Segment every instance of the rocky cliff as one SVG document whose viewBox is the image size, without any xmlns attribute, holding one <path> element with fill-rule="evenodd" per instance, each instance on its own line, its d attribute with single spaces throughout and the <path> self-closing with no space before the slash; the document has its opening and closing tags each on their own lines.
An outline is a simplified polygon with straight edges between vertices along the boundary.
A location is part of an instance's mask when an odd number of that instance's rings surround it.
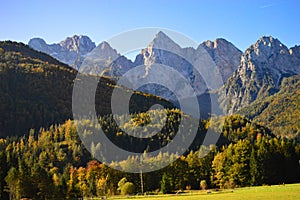
<svg viewBox="0 0 300 200">
<path fill-rule="evenodd" d="M 265 36 L 261 38 L 254 44 L 249 47 L 242 56 L 239 67 L 228 80 L 220 92 L 220 99 L 222 102 L 224 110 L 228 113 L 232 113 L 249 104 L 255 100 L 261 98 L 271 95 L 277 92 L 280 84 L 283 77 L 288 77 L 300 73 L 299 47 L 289 49 L 277 39 L 270 36 Z"/>
<path fill-rule="evenodd" d="M 90 38 L 86 36 L 80 35 L 75 35 L 71 37 L 68 37 L 64 40 L 59 43 L 55 44 L 47 44 L 43 39 L 39 38 L 34 38 L 29 41 L 28 45 L 32 48 L 38 51 L 40 51 L 48 54 L 60 61 L 71 66 L 76 69 L 80 66 L 82 62 L 88 53 L 92 51 L 96 46 L 94 42 L 92 42 Z"/>
</svg>

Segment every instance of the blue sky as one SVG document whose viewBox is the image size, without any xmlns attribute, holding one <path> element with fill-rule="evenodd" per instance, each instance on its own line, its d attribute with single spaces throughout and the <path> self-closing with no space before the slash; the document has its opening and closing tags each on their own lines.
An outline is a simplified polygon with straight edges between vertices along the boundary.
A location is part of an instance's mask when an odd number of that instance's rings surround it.
<svg viewBox="0 0 300 200">
<path fill-rule="evenodd" d="M 69 36 L 76 34 L 83 34 L 87 35 L 98 44 L 102 41 L 122 32 L 133 29 L 145 27 L 160 27 L 174 30 L 186 35 L 199 43 L 204 41 L 222 37 L 230 41 L 243 51 L 250 45 L 263 35 L 271 35 L 277 38 L 289 47 L 300 44 L 300 1 L 282 0 L 252 0 L 229 0 L 225 1 L 217 0 L 208 1 L 150 0 L 146 1 L 138 0 L 134 0 L 80 1 L 75 0 L 65 1 L 51 0 L 47 1 L 39 0 L 28 0 L 24 1 L 10 0 L 1 0 L 0 3 L 1 10 L 0 15 L 1 21 L 0 40 L 13 40 L 27 43 L 30 38 L 35 37 L 42 37 L 49 43 L 58 42 Z"/>
</svg>

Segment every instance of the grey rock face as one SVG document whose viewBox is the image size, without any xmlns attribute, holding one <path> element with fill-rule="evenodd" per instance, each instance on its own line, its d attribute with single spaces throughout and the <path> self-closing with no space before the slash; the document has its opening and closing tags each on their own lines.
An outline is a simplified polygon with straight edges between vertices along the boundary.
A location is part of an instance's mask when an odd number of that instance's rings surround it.
<svg viewBox="0 0 300 200">
<path fill-rule="evenodd" d="M 254 101 L 255 99 L 262 98 L 275 93 L 278 89 L 283 77 L 291 76 L 300 73 L 299 50 L 299 48 L 289 49 L 278 40 L 270 36 L 265 38 L 265 36 L 261 38 L 254 44 L 249 47 L 242 56 L 240 64 L 238 68 L 228 80 L 220 92 L 220 100 L 222 101 L 223 107 L 225 112 L 230 114 L 247 105 Z"/>
<path fill-rule="evenodd" d="M 289 51 L 291 55 L 295 57 L 296 59 L 300 59 L 300 46 L 297 45 L 291 48 L 290 49 Z"/>
<path fill-rule="evenodd" d="M 242 52 L 238 49 L 231 43 L 227 41 L 224 39 L 217 39 L 213 41 L 213 42 L 208 40 L 199 45 L 198 50 L 200 46 L 201 47 L 205 49 L 211 57 L 218 67 L 220 75 L 222 76 L 223 82 L 226 82 L 228 79 L 233 73 L 237 68 L 240 62 Z"/>
<path fill-rule="evenodd" d="M 86 36 L 80 35 L 79 36 L 75 35 L 71 37 L 68 37 L 64 40 L 57 44 L 48 44 L 42 39 L 38 38 L 34 38 L 29 41 L 28 45 L 32 48 L 34 49 L 48 54 L 60 61 L 73 67 L 76 69 L 80 66 L 83 60 L 89 52 L 91 52 L 96 46 L 94 42 L 92 42 L 90 38 Z"/>
<path fill-rule="evenodd" d="M 174 85 L 174 88 L 179 89 L 181 84 L 178 80 L 173 77 L 168 77 L 168 74 L 161 74 L 160 70 L 157 70 L 158 66 L 157 64 L 168 67 L 172 70 L 173 69 L 180 73 L 187 81 L 188 79 L 189 84 L 193 85 L 195 78 L 193 67 L 193 63 L 188 60 L 186 60 L 181 47 L 178 45 L 162 32 L 159 32 L 155 37 L 153 41 L 149 44 L 147 48 L 143 49 L 138 57 L 140 64 L 145 66 L 145 70 L 144 77 L 146 77 L 150 74 L 156 74 L 157 79 L 163 77 L 166 85 Z M 175 100 L 175 97 L 173 93 L 165 87 L 161 87 L 160 85 L 155 85 L 151 84 L 141 88 L 142 91 L 154 94 L 171 100 Z M 180 93 L 184 96 L 184 90 Z M 190 53 L 194 54 L 194 50 Z"/>
<path fill-rule="evenodd" d="M 217 88 L 212 86 L 219 82 L 219 88 L 223 82 L 230 76 L 237 67 L 240 61 L 241 51 L 229 42 L 223 39 L 218 39 L 211 43 L 214 45 L 209 45 L 210 41 L 200 44 L 198 48 L 196 49 L 190 47 L 182 48 L 161 31 L 155 37 L 153 41 L 144 49 L 141 52 L 136 58 L 135 64 L 140 65 L 145 65 L 145 77 L 149 73 L 158 73 L 157 76 L 163 76 L 155 70 L 155 63 L 171 67 L 183 75 L 195 91 L 196 95 L 201 95 L 209 88 Z M 166 88 L 158 86 L 149 85 L 142 88 L 142 91 L 158 95 L 171 100 L 174 100 L 174 96 L 171 92 L 166 90 Z M 164 79 L 172 85 L 180 84 L 174 88 L 178 88 L 181 83 L 172 77 Z M 220 77 L 212 77 L 211 75 L 213 70 L 217 70 L 217 73 L 219 73 Z M 221 77 L 222 80 L 215 80 Z M 183 91 L 180 93 L 186 96 Z"/>
<path fill-rule="evenodd" d="M 57 44 L 48 44 L 42 39 L 38 38 L 34 38 L 29 41 L 29 46 L 39 51 L 46 53 L 67 64 L 77 69 L 82 64 L 82 72 L 93 74 L 99 74 L 110 77 L 115 80 L 117 80 L 128 71 L 142 65 L 142 71 L 139 71 L 137 75 L 141 78 L 146 80 L 150 77 L 157 77 L 164 80 L 168 85 L 172 85 L 175 90 L 180 91 L 181 98 L 188 98 L 190 94 L 186 92 L 186 89 L 182 82 L 166 73 L 164 75 L 159 69 L 159 65 L 166 66 L 182 75 L 190 86 L 192 87 L 196 95 L 200 96 L 208 90 L 219 88 L 219 100 L 223 108 L 224 112 L 229 114 L 233 113 L 257 99 L 262 98 L 275 93 L 278 91 L 282 79 L 296 74 L 300 74 L 300 45 L 289 49 L 277 39 L 265 36 L 259 39 L 256 43 L 252 45 L 243 53 L 232 44 L 224 39 L 217 39 L 213 41 L 207 41 L 200 44 L 197 49 L 190 47 L 182 48 L 177 44 L 163 32 L 159 32 L 146 48 L 141 50 L 134 62 L 121 55 L 106 42 L 103 42 L 96 47 L 94 43 L 86 36 L 77 36 L 69 37 Z M 169 89 L 158 84 L 149 84 L 137 89 L 143 92 L 154 94 L 170 100 L 176 103 L 176 96 Z M 132 79 L 136 81 L 136 77 L 131 75 Z"/>
<path fill-rule="evenodd" d="M 75 36 L 66 39 L 58 44 L 49 45 L 41 39 L 37 38 L 30 40 L 29 45 L 33 48 L 51 55 L 59 60 L 72 66 L 77 69 L 81 66 L 80 71 L 89 74 L 99 74 L 110 77 L 116 80 L 130 70 L 138 66 L 143 66 L 142 72 L 139 72 L 139 76 L 146 79 L 149 74 L 153 77 L 163 78 L 167 85 L 172 85 L 180 93 L 182 98 L 189 98 L 190 94 L 188 94 L 183 86 L 181 81 L 173 77 L 169 77 L 169 73 L 163 74 L 158 69 L 158 64 L 166 66 L 182 75 L 186 79 L 188 84 L 194 89 L 196 95 L 201 95 L 209 89 L 215 89 L 220 87 L 234 71 L 237 67 L 240 60 L 241 51 L 229 42 L 223 39 L 217 39 L 213 42 L 209 41 L 200 44 L 197 49 L 190 47 L 182 48 L 166 35 L 162 32 L 158 32 L 155 37 L 146 48 L 141 50 L 140 54 L 137 55 L 134 62 L 121 55 L 106 42 L 103 42 L 96 47 L 87 36 Z M 149 84 L 138 89 L 145 92 L 157 95 L 176 102 L 176 97 L 169 89 L 158 84 Z M 216 73 L 219 77 L 213 77 Z"/>
</svg>

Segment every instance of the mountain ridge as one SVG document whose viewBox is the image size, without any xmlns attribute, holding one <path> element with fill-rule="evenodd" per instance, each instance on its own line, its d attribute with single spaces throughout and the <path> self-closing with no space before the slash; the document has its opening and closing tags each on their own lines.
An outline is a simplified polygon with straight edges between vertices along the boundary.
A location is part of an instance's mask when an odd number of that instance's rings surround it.
<svg viewBox="0 0 300 200">
<path fill-rule="evenodd" d="M 290 54 L 290 49 L 289 49 L 277 39 L 276 39 L 271 36 L 264 36 L 252 45 L 243 53 L 240 64 L 237 69 L 225 84 L 220 91 L 220 99 L 224 107 L 225 113 L 233 113 L 257 99 L 266 97 L 275 93 L 278 91 L 282 78 L 300 74 L 300 59 L 295 52 L 294 55 Z"/>
<path fill-rule="evenodd" d="M 279 91 L 279 87 L 283 78 L 292 76 L 300 73 L 300 46 L 296 46 L 288 48 L 276 38 L 269 36 L 263 36 L 243 52 L 238 49 L 230 42 L 222 38 L 217 38 L 213 41 L 208 40 L 200 43 L 196 49 L 191 47 L 182 48 L 167 35 L 160 30 L 155 36 L 148 46 L 141 50 L 134 61 L 129 60 L 125 56 L 121 55 L 106 42 L 103 42 L 93 49 L 84 60 L 84 64 L 90 65 L 85 67 L 82 72 L 90 74 L 99 74 L 107 76 L 116 81 L 124 74 L 137 66 L 144 66 L 141 76 L 146 77 L 151 73 L 156 77 L 164 77 L 165 82 L 170 85 L 175 85 L 175 88 L 179 89 L 178 80 L 174 78 L 170 79 L 168 74 L 161 74 L 157 69 L 156 64 L 169 66 L 182 74 L 195 91 L 197 97 L 205 94 L 207 90 L 214 90 L 219 89 L 219 98 L 224 114 L 231 114 L 236 112 L 243 107 L 258 99 L 273 95 Z M 139 88 L 140 91 L 153 94 L 170 100 L 175 104 L 177 100 L 172 91 L 160 86 L 151 84 Z M 189 98 L 184 89 L 179 92 L 185 97 Z M 197 69 L 202 69 L 200 74 Z"/>
<path fill-rule="evenodd" d="M 58 43 L 51 44 L 47 44 L 44 39 L 38 38 L 33 38 L 29 40 L 28 45 L 32 48 L 38 51 L 40 51 L 48 54 L 64 63 L 69 65 L 76 69 L 80 66 L 86 55 L 96 47 L 95 43 L 91 41 L 91 40 L 88 36 L 80 35 L 73 35 L 72 37 L 68 37 L 62 41 Z"/>
<path fill-rule="evenodd" d="M 128 58 L 126 58 L 130 64 L 126 65 L 135 66 L 142 63 L 149 66 L 152 63 L 150 59 L 142 58 L 141 54 L 145 54 L 146 52 L 151 54 L 151 49 L 162 49 L 171 52 L 187 59 L 190 63 L 194 64 L 195 56 L 197 56 L 197 50 L 203 47 L 205 42 L 199 44 L 196 49 L 192 47 L 187 47 L 183 48 L 171 39 L 168 35 L 161 31 L 159 31 L 154 37 L 152 41 L 150 41 L 148 46 L 141 50 L 140 54 L 136 56 L 135 60 L 130 63 Z M 59 45 L 63 45 L 64 41 L 70 40 L 70 37 L 68 37 L 60 43 L 52 44 L 48 45 L 43 39 L 39 38 L 34 38 L 30 40 L 28 44 L 33 48 L 51 55 L 61 61 L 75 68 L 75 69 L 79 69 L 80 65 L 83 61 L 86 54 L 78 56 L 82 59 L 74 58 L 64 60 L 63 57 L 68 57 L 68 55 L 64 54 L 60 57 L 57 52 L 50 52 L 49 48 L 54 49 Z M 235 48 L 233 52 L 237 53 L 237 56 L 229 58 L 225 58 L 224 62 L 224 56 L 218 56 L 219 52 L 218 46 L 211 49 L 211 54 L 217 55 L 217 64 L 220 68 L 222 64 L 227 63 L 224 70 L 220 70 L 221 76 L 225 82 L 228 78 L 229 74 L 235 70 L 237 66 L 237 60 L 241 54 L 241 51 L 233 45 L 233 44 L 222 38 L 218 38 L 214 41 L 222 41 L 223 44 L 227 45 L 227 49 L 224 51 L 228 50 L 228 47 Z M 102 45 L 103 42 L 110 46 L 107 42 L 103 41 L 97 46 Z M 75 34 L 72 38 L 79 38 Z M 93 49 L 91 48 L 88 53 L 92 51 L 95 47 Z M 70 49 L 71 52 L 74 49 Z M 89 37 L 87 36 L 81 36 L 84 37 Z M 118 56 L 123 56 L 122 54 Z M 116 57 L 115 55 L 111 57 Z M 118 74 L 123 74 L 122 72 Z M 230 61 L 233 60 L 233 62 Z M 92 70 L 97 71 L 98 70 Z"/>
</svg>

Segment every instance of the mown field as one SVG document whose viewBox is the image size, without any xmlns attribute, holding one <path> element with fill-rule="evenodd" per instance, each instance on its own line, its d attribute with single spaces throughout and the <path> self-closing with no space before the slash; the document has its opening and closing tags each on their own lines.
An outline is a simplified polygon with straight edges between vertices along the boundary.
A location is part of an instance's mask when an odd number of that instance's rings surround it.
<svg viewBox="0 0 300 200">
<path fill-rule="evenodd" d="M 234 200 L 248 200 L 252 199 L 275 200 L 291 200 L 300 199 L 300 184 L 287 184 L 285 185 L 276 185 L 268 186 L 252 187 L 242 188 L 231 190 L 226 190 L 217 192 L 213 191 L 210 193 L 199 191 L 200 192 L 192 191 L 191 193 L 187 193 L 178 195 L 164 195 L 143 197 L 139 197 L 109 198 L 110 199 L 115 199 L 122 200 L 129 199 L 156 200 L 199 200 L 197 199 L 204 200 Z"/>
</svg>

